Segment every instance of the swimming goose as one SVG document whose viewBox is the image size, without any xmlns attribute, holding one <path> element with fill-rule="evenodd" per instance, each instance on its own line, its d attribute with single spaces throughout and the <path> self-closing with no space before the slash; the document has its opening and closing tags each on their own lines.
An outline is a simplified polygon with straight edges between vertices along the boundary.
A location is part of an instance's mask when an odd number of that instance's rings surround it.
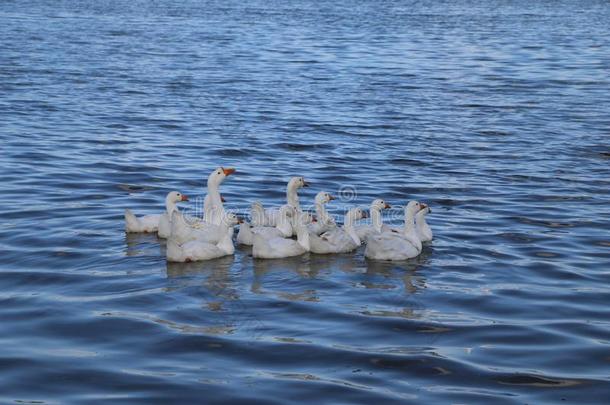
<svg viewBox="0 0 610 405">
<path fill-rule="evenodd" d="M 426 205 L 422 203 L 415 201 L 411 201 L 404 207 L 404 226 L 396 228 L 391 228 L 391 231 L 400 234 L 415 246 L 420 253 L 422 249 L 422 244 L 420 238 L 417 233 L 415 219 L 416 214 L 420 212 Z"/>
<path fill-rule="evenodd" d="M 356 207 L 349 210 L 345 216 L 344 225 L 326 232 L 319 236 L 310 232 L 310 242 L 311 252 L 319 254 L 338 253 L 345 253 L 350 252 L 356 249 L 361 245 L 361 241 L 354 228 L 354 222 L 367 217 L 366 211 Z"/>
<path fill-rule="evenodd" d="M 308 224 L 308 228 L 309 232 L 318 235 L 330 230 L 336 228 L 336 223 L 333 217 L 328 214 L 324 205 L 335 199 L 336 198 L 326 192 L 322 191 L 316 195 L 315 200 L 315 206 L 317 218 L 317 222 L 313 222 Z"/>
<path fill-rule="evenodd" d="M 257 226 L 276 226 L 279 219 L 280 218 L 278 209 L 264 209 L 260 202 L 253 203 L 251 215 L 252 225 Z M 287 200 L 287 204 L 295 208 L 299 211 L 301 210 L 298 194 L 297 193 L 300 188 L 305 187 L 309 187 L 309 183 L 302 177 L 292 177 L 288 183 L 286 191 Z"/>
<path fill-rule="evenodd" d="M 173 191 L 168 194 L 166 198 L 166 213 L 162 214 L 159 220 L 158 235 L 161 238 L 168 238 L 171 232 L 171 228 L 170 219 L 173 212 L 178 210 L 177 203 L 183 201 L 189 201 L 187 196 L 176 191 Z"/>
<path fill-rule="evenodd" d="M 254 258 L 275 259 L 296 256 L 306 253 L 310 250 L 310 244 L 309 233 L 304 222 L 305 220 L 304 216 L 299 214 L 293 206 L 292 211 L 292 215 L 299 218 L 296 224 L 297 232 L 297 240 L 289 238 L 275 237 L 268 239 L 258 234 L 254 234 L 253 239 L 253 245 L 252 254 Z"/>
<path fill-rule="evenodd" d="M 204 222 L 219 225 L 222 223 L 225 213 L 223 205 L 223 199 L 220 193 L 219 188 L 222 183 L 226 178 L 228 176 L 235 173 L 236 169 L 232 168 L 217 167 L 208 177 L 207 184 L 208 193 L 204 200 Z"/>
<path fill-rule="evenodd" d="M 180 244 L 172 237 L 168 238 L 166 253 L 167 261 L 172 262 L 185 262 L 207 260 L 213 259 L 233 254 L 235 249 L 232 241 L 233 231 L 233 226 L 239 223 L 239 220 L 235 214 L 230 213 L 226 215 L 224 223 L 220 225 L 223 229 L 223 235 L 217 243 L 210 243 L 196 239 Z M 177 222 L 179 213 L 174 212 L 172 216 L 172 222 Z"/>
<path fill-rule="evenodd" d="M 368 235 L 366 241 L 365 257 L 375 260 L 406 260 L 418 256 L 422 250 L 422 237 L 431 237 L 431 231 L 425 222 L 424 216 L 431 210 L 425 204 L 412 201 L 405 206 L 405 225 L 402 232 L 395 230 L 390 231 L 374 232 Z"/>
<path fill-rule="evenodd" d="M 177 210 L 176 203 L 183 201 L 188 201 L 188 197 L 177 191 L 171 191 L 166 197 L 166 212 L 163 214 L 153 214 L 136 217 L 134 213 L 129 209 L 125 209 L 125 230 L 127 233 L 150 232 L 155 232 L 160 231 L 160 227 L 163 227 L 162 230 L 164 234 L 167 229 L 166 225 L 170 225 L 167 220 L 174 210 Z M 161 237 L 168 237 L 166 236 L 158 235 Z"/>
<path fill-rule="evenodd" d="M 277 226 L 273 227 L 267 226 L 252 226 L 246 222 L 240 224 L 239 230 L 236 241 L 240 244 L 252 246 L 253 242 L 253 238 L 254 234 L 258 234 L 268 239 L 275 237 L 291 237 L 293 232 L 292 224 L 291 220 L 293 207 L 284 204 L 279 211 L 279 220 Z"/>
<path fill-rule="evenodd" d="M 383 221 L 381 211 L 384 209 L 388 209 L 392 207 L 382 199 L 375 199 L 371 204 L 370 209 L 371 225 L 363 225 L 355 228 L 356 233 L 361 240 L 365 240 L 368 235 L 374 232 L 382 232 L 383 225 Z"/>
<path fill-rule="evenodd" d="M 431 209 L 425 204 L 422 204 L 422 209 L 416 214 L 415 219 L 415 223 L 416 231 L 417 235 L 422 242 L 430 241 L 433 239 L 433 235 L 432 231 L 430 227 L 427 223 L 425 217 L 429 213 L 431 213 Z"/>
</svg>

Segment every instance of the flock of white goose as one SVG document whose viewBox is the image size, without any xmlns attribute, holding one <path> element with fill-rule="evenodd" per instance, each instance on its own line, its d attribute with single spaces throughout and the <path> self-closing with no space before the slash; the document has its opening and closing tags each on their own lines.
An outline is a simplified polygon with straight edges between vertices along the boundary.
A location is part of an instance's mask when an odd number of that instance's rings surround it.
<svg viewBox="0 0 610 405">
<path fill-rule="evenodd" d="M 404 208 L 404 227 L 391 227 L 383 223 L 382 211 L 391 207 L 383 199 L 375 199 L 370 206 L 371 225 L 356 225 L 357 221 L 368 217 L 367 212 L 359 207 L 352 208 L 346 213 L 343 226 L 338 226 L 333 218 L 326 210 L 325 205 L 335 198 L 323 190 L 315 196 L 316 216 L 301 210 L 297 189 L 309 186 L 303 177 L 292 177 L 287 186 L 287 203 L 278 209 L 265 209 L 260 202 L 253 202 L 251 212 L 251 223 L 244 222 L 233 213 L 225 212 L 219 188 L 222 183 L 236 169 L 219 167 L 208 176 L 208 192 L 204 201 L 204 216 L 202 220 L 186 216 L 177 209 L 178 202 L 188 201 L 188 196 L 174 190 L 166 196 L 166 213 L 136 217 L 129 208 L 125 210 L 126 232 L 157 232 L 159 237 L 167 239 L 167 260 L 173 262 L 187 262 L 213 259 L 233 254 L 235 250 L 233 239 L 235 226 L 240 225 L 235 241 L 239 244 L 252 246 L 252 257 L 267 259 L 291 257 L 310 252 L 321 254 L 352 252 L 365 243 L 365 257 L 375 260 L 404 260 L 418 256 L 422 250 L 422 243 L 432 240 L 432 231 L 424 218 L 431 210 L 426 204 L 411 200 Z"/>
</svg>

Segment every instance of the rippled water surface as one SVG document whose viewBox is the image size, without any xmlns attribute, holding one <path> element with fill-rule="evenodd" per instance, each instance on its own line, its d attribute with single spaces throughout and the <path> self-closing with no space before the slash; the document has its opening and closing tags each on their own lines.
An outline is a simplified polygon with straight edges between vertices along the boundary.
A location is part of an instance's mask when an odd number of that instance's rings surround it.
<svg viewBox="0 0 610 405">
<path fill-rule="evenodd" d="M 610 4 L 606 1 L 212 1 L 5 1 L 0 2 L 0 321 L 0 403 L 228 403 L 248 400 L 263 403 L 425 403 L 512 404 L 605 403 L 610 396 L 610 29 Z M 365 261 L 362 249 L 353 255 L 309 256 L 277 261 L 253 260 L 248 249 L 239 248 L 234 256 L 208 262 L 167 265 L 163 245 L 154 235 L 124 235 L 122 212 L 127 206 L 141 213 L 161 211 L 166 192 L 177 189 L 193 197 L 185 208 L 196 213 L 205 193 L 205 177 L 217 165 L 234 166 L 239 170 L 221 188 L 230 208 L 244 211 L 255 198 L 269 205 L 282 203 L 287 178 L 303 174 L 313 185 L 300 193 L 302 202 L 312 201 L 315 191 L 326 190 L 341 197 L 329 206 L 338 216 L 345 205 L 367 205 L 378 196 L 399 207 L 411 198 L 429 202 L 435 239 L 413 262 L 388 264 Z"/>
</svg>

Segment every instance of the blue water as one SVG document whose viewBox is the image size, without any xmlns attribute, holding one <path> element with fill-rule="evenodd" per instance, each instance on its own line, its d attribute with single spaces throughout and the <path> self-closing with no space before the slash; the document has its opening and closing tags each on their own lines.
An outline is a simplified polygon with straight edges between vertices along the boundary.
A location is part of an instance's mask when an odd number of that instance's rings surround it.
<svg viewBox="0 0 610 405">
<path fill-rule="evenodd" d="M 610 393 L 610 23 L 610 4 L 606 1 L 235 1 L 4 1 L 0 5 L 0 403 L 232 403 L 251 401 L 268 404 L 426 403 L 503 404 L 607 403 Z M 324 189 L 341 197 L 328 206 L 338 216 L 347 205 L 366 206 L 378 196 L 397 206 L 417 198 L 433 207 L 429 220 L 436 237 L 419 258 L 407 263 L 388 264 L 365 261 L 362 250 L 350 255 L 304 257 L 275 261 L 253 260 L 248 249 L 239 248 L 234 256 L 210 262 L 167 265 L 163 245 L 154 235 L 124 235 L 122 213 L 127 206 L 141 213 L 161 211 L 166 192 L 177 189 L 191 196 L 190 213 L 200 210 L 207 174 L 219 164 L 239 170 L 222 185 L 228 208 L 243 211 L 256 198 L 271 206 L 282 203 L 287 178 L 302 174 L 313 186 L 301 192 L 301 202 L 311 202 L 316 192 Z"/>
</svg>

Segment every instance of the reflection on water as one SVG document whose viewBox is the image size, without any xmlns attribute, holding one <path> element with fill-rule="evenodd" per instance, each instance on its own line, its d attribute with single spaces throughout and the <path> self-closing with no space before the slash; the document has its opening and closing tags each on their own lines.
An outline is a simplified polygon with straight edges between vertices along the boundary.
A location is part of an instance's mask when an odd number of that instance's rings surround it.
<svg viewBox="0 0 610 405">
<path fill-rule="evenodd" d="M 165 247 L 164 243 L 160 243 L 160 240 L 156 234 L 138 233 L 125 233 L 124 236 L 126 246 L 125 253 L 126 256 L 136 256 L 148 254 L 156 254 L 163 253 L 165 256 Z"/>
</svg>

